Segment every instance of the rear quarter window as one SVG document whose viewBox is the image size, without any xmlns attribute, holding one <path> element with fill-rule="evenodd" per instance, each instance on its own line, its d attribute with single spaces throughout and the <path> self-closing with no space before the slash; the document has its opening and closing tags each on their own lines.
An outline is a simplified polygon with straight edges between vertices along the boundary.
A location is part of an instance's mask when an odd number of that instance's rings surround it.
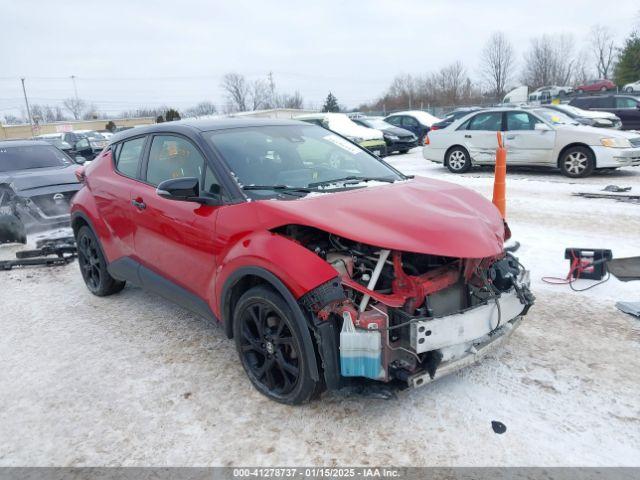
<svg viewBox="0 0 640 480">
<path fill-rule="evenodd" d="M 138 168 L 146 140 L 146 137 L 140 137 L 134 139 L 122 142 L 115 148 L 115 164 L 118 171 L 124 175 L 133 178 L 137 178 Z"/>
</svg>

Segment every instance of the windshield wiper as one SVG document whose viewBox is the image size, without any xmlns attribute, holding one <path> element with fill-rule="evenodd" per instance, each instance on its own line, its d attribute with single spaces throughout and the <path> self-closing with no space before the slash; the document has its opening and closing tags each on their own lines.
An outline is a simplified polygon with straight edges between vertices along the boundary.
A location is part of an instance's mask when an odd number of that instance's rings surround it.
<svg viewBox="0 0 640 480">
<path fill-rule="evenodd" d="M 298 193 L 308 193 L 312 192 L 312 189 L 305 187 L 297 187 L 285 185 L 246 185 L 242 186 L 242 190 L 270 190 L 286 194 L 295 195 Z"/>
<path fill-rule="evenodd" d="M 394 183 L 396 180 L 384 177 L 376 177 L 354 176 L 348 176 L 346 177 L 322 181 L 310 183 L 309 182 L 308 187 L 314 187 L 333 184 L 333 183 L 348 182 L 361 182 L 378 181 L 390 183 Z"/>
</svg>

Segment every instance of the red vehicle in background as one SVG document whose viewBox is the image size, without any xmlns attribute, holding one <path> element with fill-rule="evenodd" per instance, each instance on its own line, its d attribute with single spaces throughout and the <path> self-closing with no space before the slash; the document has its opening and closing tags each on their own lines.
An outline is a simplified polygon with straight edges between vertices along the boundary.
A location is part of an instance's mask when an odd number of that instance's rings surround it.
<svg viewBox="0 0 640 480">
<path fill-rule="evenodd" d="M 606 79 L 598 79 L 586 82 L 585 84 L 576 86 L 575 89 L 576 93 L 594 92 L 613 90 L 617 88 L 616 84 L 610 80 Z"/>
<path fill-rule="evenodd" d="M 374 380 L 406 387 L 418 387 L 478 360 L 510 336 L 534 301 L 528 289 L 528 273 L 502 245 L 509 231 L 493 204 L 475 192 L 456 185 L 430 179 L 407 177 L 351 141 L 317 126 L 293 121 L 231 119 L 211 121 L 180 121 L 132 129 L 113 136 L 107 148 L 91 164 L 77 171 L 83 186 L 74 197 L 71 210 L 81 272 L 88 289 L 98 297 L 117 293 L 129 282 L 173 300 L 201 316 L 221 323 L 229 338 L 234 338 L 240 360 L 252 384 L 271 399 L 295 405 L 348 383 Z"/>
</svg>

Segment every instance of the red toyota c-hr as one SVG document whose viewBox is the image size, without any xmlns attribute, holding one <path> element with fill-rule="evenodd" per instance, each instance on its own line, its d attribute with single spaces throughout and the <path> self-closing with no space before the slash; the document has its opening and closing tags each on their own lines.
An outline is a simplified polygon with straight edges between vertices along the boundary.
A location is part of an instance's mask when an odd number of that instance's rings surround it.
<svg viewBox="0 0 640 480">
<path fill-rule="evenodd" d="M 178 122 L 131 129 L 114 136 L 105 150 L 90 164 L 76 173 L 84 185 L 72 201 L 72 224 L 77 241 L 80 270 L 89 291 L 100 296 L 115 294 L 128 283 L 146 288 L 180 304 L 203 317 L 220 322 L 229 338 L 234 338 L 242 365 L 257 390 L 277 401 L 293 404 L 307 401 L 325 390 L 369 379 L 415 388 L 474 362 L 504 340 L 516 328 L 534 300 L 528 289 L 528 272 L 502 247 L 508 229 L 492 204 L 474 191 L 441 181 L 407 177 L 356 144 L 320 127 L 294 121 L 229 120 Z"/>
</svg>

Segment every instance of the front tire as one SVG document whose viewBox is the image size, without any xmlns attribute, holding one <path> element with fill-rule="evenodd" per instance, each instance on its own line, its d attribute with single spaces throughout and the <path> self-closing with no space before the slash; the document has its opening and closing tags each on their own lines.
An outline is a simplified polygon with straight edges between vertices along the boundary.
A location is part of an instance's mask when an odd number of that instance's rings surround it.
<svg viewBox="0 0 640 480">
<path fill-rule="evenodd" d="M 470 170 L 472 166 L 470 156 L 468 152 L 465 148 L 457 146 L 452 148 L 447 152 L 445 160 L 446 167 L 453 173 L 464 173 Z"/>
<path fill-rule="evenodd" d="M 603 86 L 600 90 L 603 92 L 606 92 L 608 90 L 607 87 Z"/>
<path fill-rule="evenodd" d="M 576 146 L 568 149 L 562 153 L 559 164 L 562 174 L 571 178 L 583 178 L 592 174 L 595 168 L 595 157 L 592 151 L 585 147 Z"/>
<path fill-rule="evenodd" d="M 632 87 L 627 87 L 625 91 L 628 93 L 633 93 L 633 91 L 634 91 Z"/>
<path fill-rule="evenodd" d="M 76 236 L 76 242 L 78 254 L 78 260 L 81 272 L 86 285 L 90 292 L 97 296 L 108 296 L 120 292 L 126 284 L 126 282 L 114 279 L 109 273 L 107 269 L 107 263 L 100 246 L 99 241 L 91 229 L 87 226 L 83 226 L 79 230 Z"/>
<path fill-rule="evenodd" d="M 299 404 L 308 402 L 318 390 L 319 382 L 314 381 L 311 377 L 307 360 L 309 352 L 304 351 L 301 330 L 291 310 L 283 298 L 269 287 L 257 286 L 244 293 L 238 301 L 233 311 L 233 325 L 236 348 L 245 372 L 256 389 L 270 399 L 286 404 Z"/>
</svg>

